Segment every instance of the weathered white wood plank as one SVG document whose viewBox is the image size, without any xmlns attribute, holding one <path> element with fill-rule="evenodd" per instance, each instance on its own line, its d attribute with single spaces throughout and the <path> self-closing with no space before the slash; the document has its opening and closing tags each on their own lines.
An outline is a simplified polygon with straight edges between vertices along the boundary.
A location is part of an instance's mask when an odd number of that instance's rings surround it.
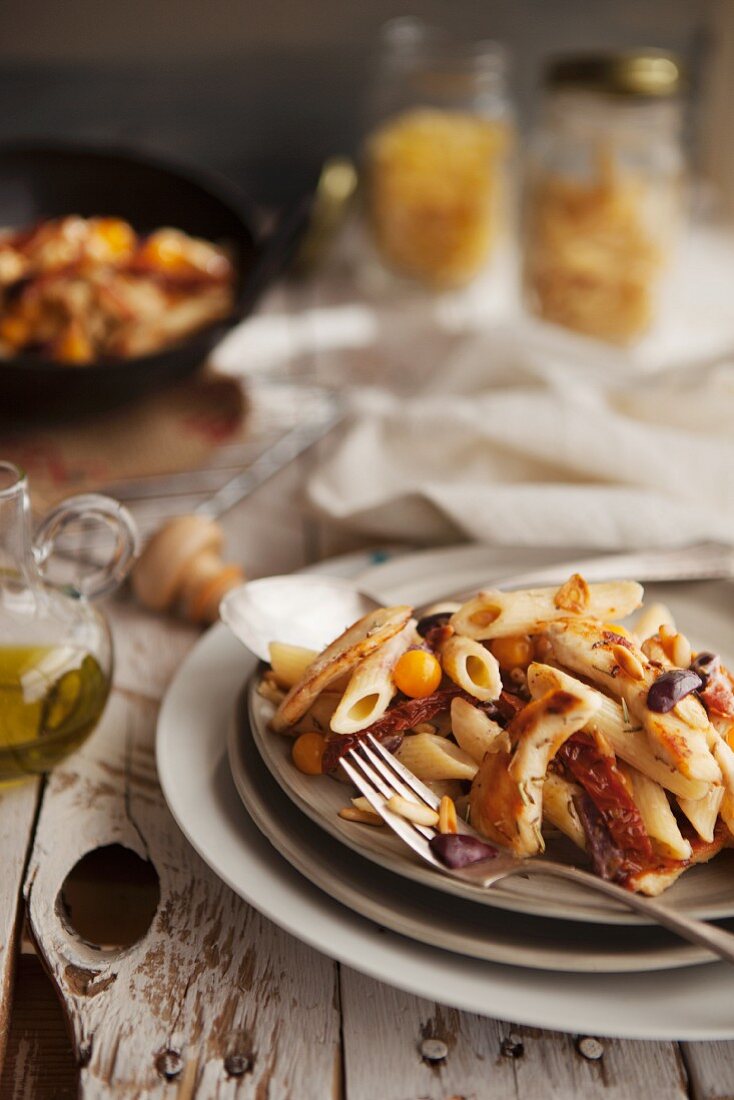
<svg viewBox="0 0 734 1100">
<path fill-rule="evenodd" d="M 684 1100 L 688 1095 L 685 1069 L 677 1045 L 673 1043 L 600 1039 L 587 1044 L 570 1035 L 513 1026 L 511 1034 L 522 1043 L 523 1055 L 513 1060 L 519 1097 L 523 1100 L 563 1100 L 567 1097 L 578 1097 L 587 1100 L 663 1100 Z M 585 1058 L 584 1049 L 591 1056 Z"/>
<path fill-rule="evenodd" d="M 0 791 L 0 858 L 1 864 L 0 887 L 0 1072 L 2 1068 L 8 1029 L 13 977 L 20 925 L 20 897 L 23 873 L 31 843 L 40 781 L 35 779 Z"/>
<path fill-rule="evenodd" d="M 688 1043 L 682 1044 L 682 1052 L 688 1071 L 692 1100 L 734 1100 L 734 1042 L 728 1042 Z"/>
<path fill-rule="evenodd" d="M 84 1098 L 188 1096 L 320 1100 L 332 1096 L 339 1065 L 339 1033 L 334 964 L 274 928 L 218 881 L 187 844 L 164 805 L 155 774 L 152 744 L 157 707 L 145 698 L 115 692 L 101 725 L 81 752 L 51 775 L 42 807 L 25 888 L 30 926 L 69 1015 L 75 1047 L 82 1063 L 81 1088 Z M 66 929 L 58 913 L 57 896 L 66 874 L 89 849 L 118 842 L 152 862 L 160 877 L 161 903 L 149 931 L 137 945 L 109 955 L 80 941 Z"/>
<path fill-rule="evenodd" d="M 475 1097 L 485 1100 L 569 1100 L 574 1097 L 595 1100 L 684 1100 L 687 1096 L 685 1074 L 676 1044 L 602 1040 L 599 1060 L 585 1058 L 572 1036 L 520 1027 L 462 1012 L 391 989 L 343 966 L 341 980 L 347 1100 L 401 1100 L 440 1100 Z M 445 1059 L 430 1061 L 431 1048 L 422 1046 L 427 1038 L 445 1044 Z M 600 1053 L 598 1044 L 592 1046 L 592 1054 Z"/>
<path fill-rule="evenodd" d="M 131 594 L 127 594 L 109 602 L 103 609 L 108 618 L 112 630 L 115 656 L 113 681 L 115 688 L 157 701 L 162 699 L 169 682 L 183 659 L 200 634 L 198 628 L 169 616 L 143 612 L 136 604 Z"/>
<path fill-rule="evenodd" d="M 415 997 L 379 983 L 346 967 L 341 967 L 341 996 L 346 1094 L 349 1100 L 434 1100 L 464 1097 L 491 1100 L 516 1096 L 513 1063 L 499 1054 L 503 1028 L 497 1021 L 486 1020 Z M 447 1045 L 446 1060 L 431 1062 L 422 1057 L 421 1044 L 427 1039 L 437 1039 Z"/>
</svg>

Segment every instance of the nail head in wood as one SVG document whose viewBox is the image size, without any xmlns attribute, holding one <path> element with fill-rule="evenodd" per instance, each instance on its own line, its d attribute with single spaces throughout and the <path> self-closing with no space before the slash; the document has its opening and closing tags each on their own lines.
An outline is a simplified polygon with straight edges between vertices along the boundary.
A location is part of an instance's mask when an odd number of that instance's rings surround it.
<svg viewBox="0 0 734 1100">
<path fill-rule="evenodd" d="M 523 1042 L 513 1035 L 509 1035 L 504 1038 L 501 1043 L 501 1055 L 508 1058 L 521 1058 L 524 1054 L 524 1046 Z"/>
<path fill-rule="evenodd" d="M 576 1046 L 579 1053 L 587 1060 L 599 1060 L 603 1057 L 604 1051 L 603 1045 L 598 1039 L 591 1037 L 582 1037 L 577 1040 Z"/>
<path fill-rule="evenodd" d="M 181 1071 L 183 1063 L 180 1054 L 173 1050 L 169 1049 L 160 1053 L 156 1056 L 155 1063 L 156 1068 L 159 1074 L 167 1079 L 172 1079 L 179 1075 Z"/>
<path fill-rule="evenodd" d="M 446 1043 L 440 1039 L 428 1038 L 422 1041 L 420 1047 L 421 1056 L 427 1061 L 432 1062 L 437 1062 L 442 1061 L 447 1057 L 448 1051 L 448 1047 Z"/>
<path fill-rule="evenodd" d="M 248 1056 L 239 1054 L 229 1054 L 224 1061 L 224 1069 L 229 1076 L 236 1077 L 242 1076 L 251 1068 L 251 1061 Z"/>
</svg>

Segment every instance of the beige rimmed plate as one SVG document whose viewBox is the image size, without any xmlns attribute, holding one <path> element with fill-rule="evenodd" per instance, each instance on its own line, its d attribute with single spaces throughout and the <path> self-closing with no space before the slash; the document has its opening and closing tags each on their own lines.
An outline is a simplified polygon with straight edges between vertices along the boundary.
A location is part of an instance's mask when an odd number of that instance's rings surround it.
<svg viewBox="0 0 734 1100">
<path fill-rule="evenodd" d="M 290 756 L 291 739 L 271 732 L 267 726 L 274 708 L 256 693 L 254 678 L 249 691 L 251 731 L 266 766 L 284 791 L 310 819 L 348 847 L 390 871 L 440 892 L 457 895 L 487 905 L 530 915 L 600 923 L 643 924 L 647 922 L 606 899 L 561 880 L 513 878 L 486 891 L 439 874 L 419 861 L 393 834 L 343 821 L 338 816 L 339 809 L 348 803 L 350 788 L 327 777 L 306 777 L 293 766 Z M 356 584 L 386 603 L 421 603 L 444 596 L 447 592 L 481 586 L 519 566 L 494 550 L 473 546 L 402 556 L 357 577 Z M 734 655 L 734 586 L 724 582 L 701 582 L 687 585 L 647 585 L 647 600 L 667 602 L 674 612 L 679 628 L 686 632 L 697 647 Z M 690 915 L 708 919 L 723 919 L 734 916 L 734 852 L 723 852 L 710 863 L 687 871 L 665 895 L 666 903 Z M 548 563 L 548 556 L 525 551 L 521 568 Z"/>
<path fill-rule="evenodd" d="M 374 866 L 374 862 L 359 856 L 304 817 L 291 798 L 278 786 L 264 764 L 249 729 L 247 691 L 238 699 L 228 735 L 228 755 L 234 783 L 248 813 L 265 837 L 289 863 L 332 898 L 379 925 L 423 943 L 478 959 L 532 968 L 583 973 L 616 973 L 661 970 L 711 962 L 711 954 L 655 927 L 582 925 L 552 918 L 515 913 L 512 917 L 467 899 L 453 898 L 414 881 L 407 890 L 404 876 Z"/>
</svg>

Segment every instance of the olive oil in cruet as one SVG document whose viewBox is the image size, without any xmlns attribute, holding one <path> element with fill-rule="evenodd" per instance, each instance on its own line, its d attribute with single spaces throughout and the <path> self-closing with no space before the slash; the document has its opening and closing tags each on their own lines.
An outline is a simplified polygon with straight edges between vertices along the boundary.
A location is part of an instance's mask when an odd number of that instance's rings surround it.
<svg viewBox="0 0 734 1100">
<path fill-rule="evenodd" d="M 29 495 L 25 475 L 11 463 L 0 461 L 0 785 L 48 770 L 84 742 L 100 720 L 110 689 L 112 670 L 111 637 L 105 620 L 89 599 L 110 592 L 120 583 L 133 559 L 136 544 L 135 529 L 125 509 L 106 496 L 89 494 L 64 501 L 43 520 L 34 539 L 31 534 Z M 115 548 L 109 564 L 96 568 L 77 583 L 60 587 L 48 582 L 43 570 L 52 557 L 57 539 L 68 525 L 80 520 L 102 522 L 115 533 Z"/>
<path fill-rule="evenodd" d="M 0 767 L 0 777 L 8 780 L 16 769 L 19 776 L 32 772 L 45 771 L 80 745 L 96 725 L 103 711 L 109 691 L 110 681 L 93 654 L 68 646 L 0 646 L 0 752 L 4 751 L 4 767 Z"/>
</svg>

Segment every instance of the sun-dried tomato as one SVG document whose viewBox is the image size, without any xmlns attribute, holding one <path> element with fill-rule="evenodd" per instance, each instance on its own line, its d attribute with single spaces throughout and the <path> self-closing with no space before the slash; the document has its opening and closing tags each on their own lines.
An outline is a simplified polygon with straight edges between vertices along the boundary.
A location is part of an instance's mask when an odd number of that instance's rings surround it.
<svg viewBox="0 0 734 1100">
<path fill-rule="evenodd" d="M 560 749 L 558 755 L 575 780 L 583 787 L 599 811 L 606 827 L 616 845 L 626 857 L 647 860 L 653 857 L 653 849 L 639 811 L 615 762 L 614 758 L 601 753 L 591 735 L 577 732 L 571 736 Z"/>
<path fill-rule="evenodd" d="M 441 689 L 421 699 L 403 699 L 391 706 L 383 716 L 366 729 L 353 734 L 330 736 L 327 741 L 322 763 L 323 771 L 328 773 L 335 770 L 342 756 L 370 734 L 393 751 L 399 746 L 402 733 L 449 710 L 453 699 L 457 697 L 463 698 L 486 713 L 501 725 L 505 725 L 525 703 L 514 694 L 503 691 L 497 701 L 483 703 L 456 686 Z"/>
<path fill-rule="evenodd" d="M 451 702 L 455 696 L 464 694 L 460 688 L 441 689 L 421 699 L 406 699 L 394 705 L 379 719 L 366 729 L 353 734 L 337 735 L 328 738 L 322 765 L 324 772 L 334 771 L 342 756 L 365 738 L 368 733 L 383 742 L 389 737 L 411 728 L 420 722 L 427 721 L 450 708 Z"/>
</svg>

